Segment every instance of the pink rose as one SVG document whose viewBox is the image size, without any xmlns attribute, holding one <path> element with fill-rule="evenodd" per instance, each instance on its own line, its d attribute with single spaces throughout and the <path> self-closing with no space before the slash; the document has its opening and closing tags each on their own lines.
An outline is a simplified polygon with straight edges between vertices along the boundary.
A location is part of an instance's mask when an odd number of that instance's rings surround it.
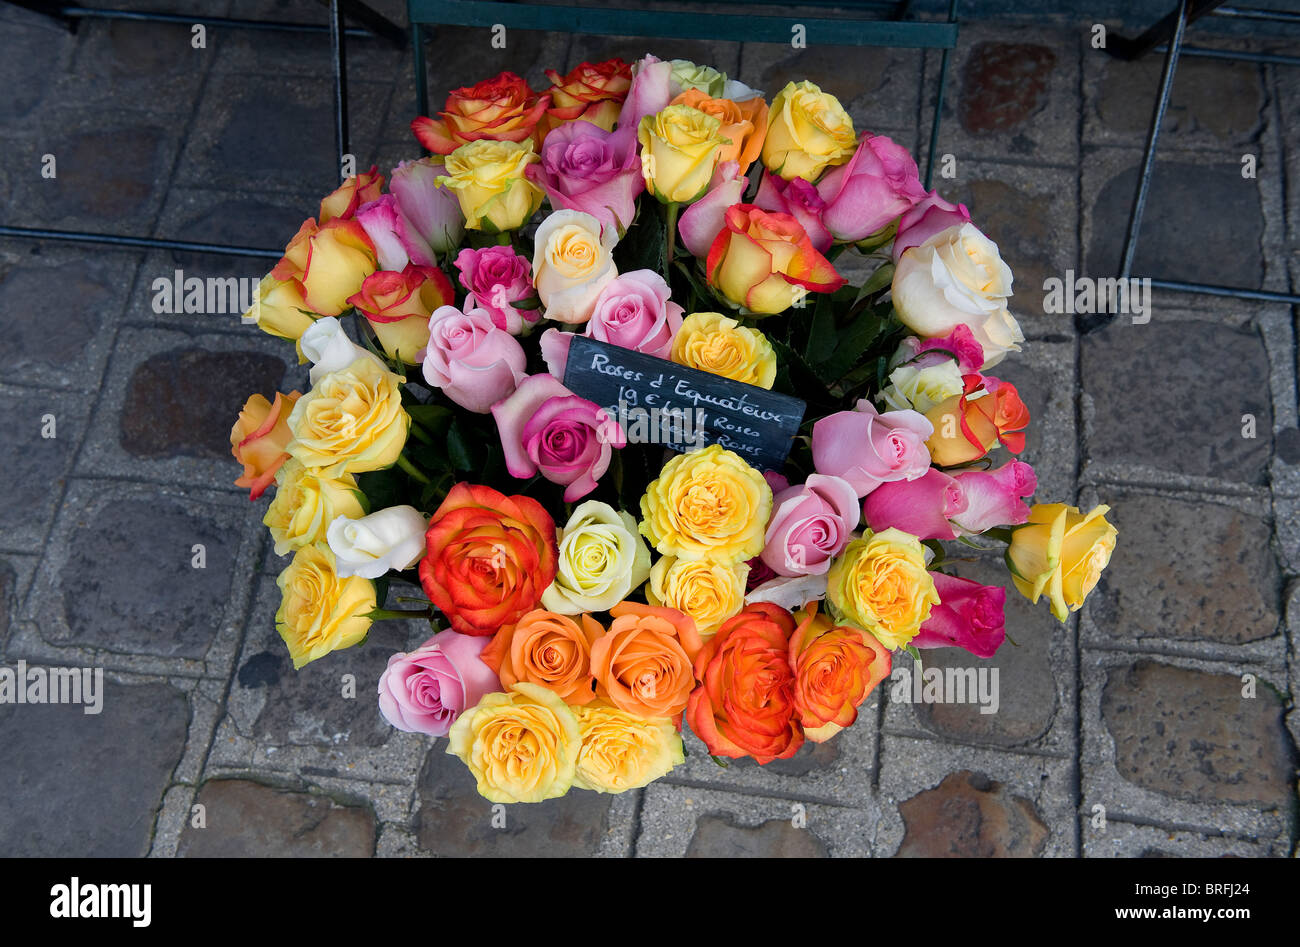
<svg viewBox="0 0 1300 947">
<path fill-rule="evenodd" d="M 481 661 L 480 654 L 491 641 L 491 637 L 475 637 L 447 630 L 436 634 L 413 652 L 393 654 L 380 678 L 378 688 L 380 710 L 385 719 L 398 730 L 444 737 L 460 713 L 475 706 L 484 695 L 501 690 L 497 675 Z"/>
<path fill-rule="evenodd" d="M 945 356 L 950 356 L 957 362 L 960 372 L 964 375 L 978 372 L 985 359 L 983 348 L 967 324 L 957 324 L 948 335 L 925 339 L 909 335 L 900 344 L 891 362 L 891 367 L 910 361 L 928 353 L 936 353 L 927 360 L 915 363 L 922 368 L 938 363 Z"/>
<path fill-rule="evenodd" d="M 380 270 L 402 272 L 411 260 L 397 232 L 399 215 L 397 200 L 390 194 L 386 194 L 360 207 L 355 211 L 355 218 L 362 226 L 375 248 Z"/>
<path fill-rule="evenodd" d="M 923 539 L 955 539 L 960 533 L 950 520 L 967 510 L 967 501 L 960 485 L 955 478 L 935 468 L 930 468 L 919 478 L 909 481 L 899 481 L 882 484 L 867 497 L 864 503 L 864 518 L 874 532 L 894 527 Z"/>
<path fill-rule="evenodd" d="M 930 191 L 926 196 L 903 214 L 900 218 L 892 250 L 892 259 L 896 264 L 907 249 L 921 245 L 932 236 L 950 227 L 969 222 L 971 218 L 968 210 L 964 204 L 953 205 L 939 197 L 936 191 Z"/>
<path fill-rule="evenodd" d="M 619 130 L 631 130 L 630 134 L 635 139 L 637 127 L 643 117 L 657 113 L 667 107 L 674 96 L 672 80 L 672 62 L 665 62 L 652 55 L 647 55 L 632 65 L 633 80 L 618 117 L 617 126 Z"/>
<path fill-rule="evenodd" d="M 775 494 L 761 558 L 776 574 L 789 577 L 827 572 L 833 557 L 843 550 L 859 521 L 858 498 L 854 488 L 841 478 L 813 473 L 804 484 L 790 487 Z"/>
<path fill-rule="evenodd" d="M 594 490 L 598 480 L 608 469 L 614 447 L 622 448 L 626 442 L 621 426 L 596 404 L 573 394 L 550 374 L 527 376 L 510 397 L 494 405 L 492 410 L 500 434 L 508 471 L 514 478 L 527 479 L 539 473 L 547 480 L 565 486 L 564 501 L 574 502 Z"/>
<path fill-rule="evenodd" d="M 879 413 L 869 400 L 863 399 L 857 403 L 855 410 L 838 412 L 821 419 L 814 424 L 812 436 L 812 452 L 817 473 L 844 478 L 860 497 L 866 496 L 883 483 L 920 478 L 929 468 L 930 458 L 925 442 L 933 433 L 932 423 L 917 411 L 907 410 Z"/>
<path fill-rule="evenodd" d="M 429 320 L 430 339 L 423 357 L 423 374 L 429 384 L 440 389 L 453 401 L 472 412 L 487 413 L 495 403 L 511 394 L 526 376 L 526 355 L 518 341 L 503 329 L 498 328 L 487 311 L 477 307 L 475 298 L 469 295 L 465 302 L 465 312 L 453 306 L 443 306 L 434 311 Z"/>
<path fill-rule="evenodd" d="M 682 324 L 682 307 L 670 300 L 670 288 L 660 275 L 651 270 L 638 270 L 621 274 L 604 286 L 597 297 L 593 311 L 583 333 L 587 337 L 663 359 L 668 359 L 673 339 Z M 542 334 L 539 345 L 551 374 L 562 381 L 567 364 L 568 348 L 574 334 L 550 328 Z"/>
<path fill-rule="evenodd" d="M 932 607 L 930 615 L 910 644 L 919 649 L 959 646 L 979 658 L 991 658 L 1005 640 L 1005 624 L 1004 609 L 1006 588 L 986 586 L 974 581 L 931 572 L 941 603 Z"/>
<path fill-rule="evenodd" d="M 636 212 L 636 198 L 645 189 L 635 131 L 609 132 L 589 122 L 578 120 L 560 125 L 547 135 L 541 149 L 541 161 L 527 166 L 526 176 L 545 191 L 554 210 L 571 209 L 589 214 L 599 220 L 603 231 L 615 230 L 620 237 L 631 224 Z"/>
<path fill-rule="evenodd" d="M 537 323 L 541 316 L 540 308 L 529 310 L 516 308 L 513 304 L 535 297 L 529 260 L 502 244 L 481 249 L 463 248 L 453 262 L 459 273 L 459 282 L 476 300 L 479 306 L 490 314 L 495 326 L 517 336 L 527 324 Z"/>
<path fill-rule="evenodd" d="M 459 244 L 464 232 L 464 219 L 458 199 L 450 189 L 438 187 L 435 180 L 444 173 L 442 164 L 431 158 L 402 161 L 391 173 L 389 188 L 398 205 L 397 233 L 412 262 L 422 266 L 437 266 L 436 254 L 449 252 Z"/>
<path fill-rule="evenodd" d="M 962 534 L 977 534 L 993 527 L 1021 525 L 1027 522 L 1030 514 L 1030 508 L 1023 499 L 1032 495 L 1037 487 L 1036 475 L 1030 464 L 1017 460 L 1012 460 L 995 470 L 969 470 L 953 474 L 966 500 L 966 510 L 951 517 Z"/>
<path fill-rule="evenodd" d="M 796 177 L 788 181 L 764 171 L 754 204 L 764 210 L 788 214 L 794 217 L 804 228 L 818 252 L 824 253 L 831 247 L 834 238 L 822 221 L 822 215 L 828 206 L 814 186 L 804 179 Z"/>
<path fill-rule="evenodd" d="M 907 150 L 886 137 L 863 133 L 856 151 L 848 163 L 828 171 L 816 186 L 818 193 L 827 206 L 822 215 L 822 222 L 835 239 L 846 242 L 858 241 L 883 229 L 925 196 L 916 164 Z"/>
<path fill-rule="evenodd" d="M 739 175 L 739 164 L 733 160 L 718 164 L 706 195 L 683 210 L 678 222 L 678 230 L 683 244 L 692 255 L 701 259 L 707 258 L 710 249 L 717 236 L 725 227 L 725 215 L 728 207 L 741 202 L 744 191 L 748 184 L 748 178 Z"/>
</svg>

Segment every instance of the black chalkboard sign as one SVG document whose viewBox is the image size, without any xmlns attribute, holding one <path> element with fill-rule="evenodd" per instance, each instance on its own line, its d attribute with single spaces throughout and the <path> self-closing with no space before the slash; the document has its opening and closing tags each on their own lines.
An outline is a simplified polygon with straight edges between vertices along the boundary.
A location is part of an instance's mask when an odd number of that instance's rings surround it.
<svg viewBox="0 0 1300 947">
<path fill-rule="evenodd" d="M 575 334 L 571 341 L 563 384 L 574 393 L 599 405 L 621 424 L 629 443 L 656 443 L 682 453 L 716 443 L 738 454 L 758 470 L 779 470 L 790 449 L 807 405 L 801 400 Z"/>
</svg>

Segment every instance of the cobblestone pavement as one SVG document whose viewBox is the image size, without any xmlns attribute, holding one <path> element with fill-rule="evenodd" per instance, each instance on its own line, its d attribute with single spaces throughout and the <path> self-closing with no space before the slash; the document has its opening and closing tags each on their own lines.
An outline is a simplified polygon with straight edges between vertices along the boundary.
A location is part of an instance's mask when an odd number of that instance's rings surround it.
<svg viewBox="0 0 1300 947">
<path fill-rule="evenodd" d="M 956 176 L 935 180 L 949 197 L 964 200 L 1016 270 L 1015 306 L 1031 343 L 1000 372 L 1020 386 L 1035 417 L 1027 457 L 1038 468 L 1043 497 L 1112 505 L 1121 543 L 1097 594 L 1065 625 L 1010 597 L 1010 644 L 987 664 L 1000 670 L 1000 709 L 987 715 L 971 704 L 916 705 L 878 688 L 854 729 L 772 765 L 716 767 L 692 737 L 688 763 L 646 790 L 613 798 L 586 792 L 509 812 L 503 830 L 443 744 L 387 728 L 368 693 L 390 653 L 422 638 L 420 627 L 380 626 L 369 643 L 294 672 L 273 627 L 278 568 L 255 505 L 236 488 L 226 434 L 245 396 L 304 385 L 288 348 L 227 316 L 156 314 L 153 281 L 185 275 L 260 277 L 263 261 L 0 240 L 0 462 L 7 483 L 0 509 L 0 662 L 104 667 L 104 712 L 90 717 L 74 707 L 0 705 L 0 843 L 4 854 L 119 855 L 968 855 L 1296 855 L 1300 597 L 1300 432 L 1297 428 L 1295 313 L 1286 307 L 1156 291 L 1149 324 L 1044 313 L 1044 279 L 1113 274 L 1160 65 L 1121 63 L 1091 47 L 1089 23 L 967 22 L 954 61 L 941 147 Z M 328 51 L 324 38 L 210 29 L 198 50 L 187 27 L 87 21 L 75 35 L 22 10 L 0 5 L 3 222 L 273 247 L 284 243 L 334 180 Z M 1187 58 L 1179 70 L 1137 260 L 1136 275 L 1295 290 L 1300 272 L 1300 70 Z M 496 51 L 486 30 L 442 29 L 430 46 L 434 90 L 512 69 L 541 85 L 544 68 L 646 51 L 711 63 L 769 92 L 803 75 L 838 93 L 860 125 L 924 151 L 937 54 L 514 34 Z M 361 167 L 413 157 L 414 90 L 408 55 L 361 38 L 350 45 L 353 142 Z M 268 19 L 322 19 L 318 3 L 224 0 L 211 12 Z M 968 655 L 931 652 L 934 666 L 970 665 Z M 993 562 L 970 562 L 970 574 L 1006 581 Z M 56 156 L 57 178 L 41 176 L 43 155 Z M 205 546 L 205 569 L 191 568 L 194 545 Z M 355 700 L 342 695 L 345 674 L 359 682 Z M 400 20 L 401 2 L 378 4 Z"/>
</svg>

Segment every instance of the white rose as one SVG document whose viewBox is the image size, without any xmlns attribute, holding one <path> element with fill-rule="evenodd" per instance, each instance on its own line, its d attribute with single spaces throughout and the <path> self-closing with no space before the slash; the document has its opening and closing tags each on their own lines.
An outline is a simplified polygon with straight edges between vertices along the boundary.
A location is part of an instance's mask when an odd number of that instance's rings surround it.
<svg viewBox="0 0 1300 947">
<path fill-rule="evenodd" d="M 428 519 L 413 507 L 404 505 L 385 508 L 358 519 L 339 516 L 330 524 L 327 533 L 327 542 L 336 559 L 336 569 L 340 577 L 358 576 L 369 579 L 378 578 L 390 570 L 402 571 L 411 567 L 425 554 Z"/>
<path fill-rule="evenodd" d="M 817 575 L 806 575 L 794 577 L 776 577 L 765 582 L 756 587 L 745 596 L 746 605 L 762 602 L 768 602 L 791 611 L 802 608 L 808 602 L 822 600 L 827 595 L 828 573 Z"/>
<path fill-rule="evenodd" d="M 566 209 L 553 212 L 540 225 L 535 236 L 535 251 L 532 265 L 534 283 L 548 319 L 571 324 L 585 323 L 591 316 L 601 289 L 618 275 L 611 251 L 618 240 L 613 228 L 602 236 L 600 222 L 590 214 Z"/>
<path fill-rule="evenodd" d="M 556 578 L 542 594 L 541 603 L 544 609 L 567 615 L 607 610 L 626 598 L 629 592 L 648 578 L 650 570 L 650 554 L 631 516 L 600 501 L 586 501 L 577 506 L 564 528 L 558 531 L 558 562 Z"/>
<path fill-rule="evenodd" d="M 920 245 L 906 250 L 898 261 L 892 284 L 893 304 L 901 322 L 926 339 L 949 334 L 958 323 L 967 325 L 985 352 L 984 370 L 999 363 L 1008 351 L 1019 351 L 1018 343 L 1024 338 L 1017 322 L 1007 309 L 1006 299 L 1012 295 L 1012 272 L 1000 257 L 997 246 L 969 222 L 939 232 Z"/>
<path fill-rule="evenodd" d="M 320 378 L 329 373 L 347 368 L 360 358 L 368 358 L 386 370 L 387 366 L 371 352 L 353 342 L 346 334 L 339 320 L 335 317 L 322 317 L 306 329 L 300 339 L 300 346 L 303 353 L 313 364 L 309 374 L 310 382 L 314 386 Z"/>
</svg>

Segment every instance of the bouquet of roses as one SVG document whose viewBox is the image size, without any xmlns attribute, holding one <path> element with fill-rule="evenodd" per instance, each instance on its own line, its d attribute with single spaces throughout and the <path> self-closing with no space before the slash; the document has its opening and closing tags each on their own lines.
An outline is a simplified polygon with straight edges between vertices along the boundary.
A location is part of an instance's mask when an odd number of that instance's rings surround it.
<svg viewBox="0 0 1300 947">
<path fill-rule="evenodd" d="M 1116 542 L 1105 511 L 1028 502 L 1037 482 L 1020 453 L 1030 417 L 1014 386 L 987 373 L 1024 339 L 1007 306 L 1013 275 L 965 209 L 921 188 L 915 161 L 889 138 L 859 132 L 836 98 L 806 80 L 765 96 L 705 66 L 647 58 L 581 65 L 540 94 L 511 73 L 451 93 L 441 114 L 411 123 L 430 156 L 350 177 L 290 241 L 245 319 L 296 344 L 311 390 L 249 398 L 230 437 L 253 500 L 275 484 L 265 520 L 285 567 L 277 626 L 297 667 L 364 640 L 374 620 L 426 617 L 436 633 L 414 651 L 393 655 L 378 685 L 380 711 L 398 729 L 446 737 L 489 800 L 532 802 L 580 788 L 613 793 L 645 785 L 683 761 L 683 722 L 719 757 L 783 758 L 852 724 L 869 692 L 889 674 L 893 651 L 955 646 L 987 658 L 1004 642 L 1004 590 L 951 575 L 943 541 L 1002 542 L 1013 586 L 1064 621 L 1096 584 Z M 629 422 L 630 412 L 584 395 L 570 360 L 580 339 L 617 371 L 620 356 L 695 379 L 691 390 L 713 408 L 781 397 L 798 408 L 786 434 L 750 414 L 738 427 L 687 429 L 675 418 L 666 441 Z M 384 609 L 393 577 L 424 589 L 416 609 Z M 744 436 L 775 439 L 779 450 L 745 452 Z M 836 262 L 851 262 L 866 276 L 852 286 Z"/>
</svg>

